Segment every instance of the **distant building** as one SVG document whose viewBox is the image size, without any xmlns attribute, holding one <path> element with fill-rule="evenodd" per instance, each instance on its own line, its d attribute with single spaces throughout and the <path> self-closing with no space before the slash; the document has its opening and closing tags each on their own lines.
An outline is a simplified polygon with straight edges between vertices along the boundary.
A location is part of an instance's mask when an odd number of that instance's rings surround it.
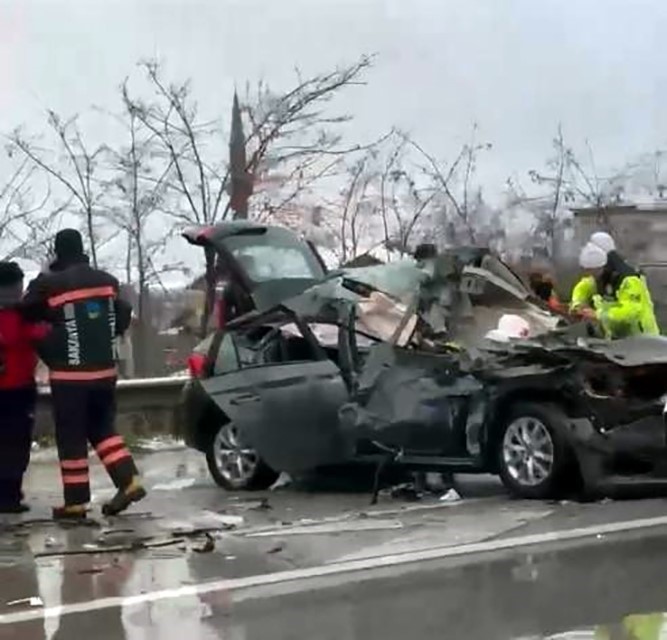
<svg viewBox="0 0 667 640">
<path fill-rule="evenodd" d="M 634 263 L 667 263 L 667 203 L 660 202 L 653 205 L 614 205 L 601 208 L 573 208 L 575 233 L 575 241 L 580 246 L 585 243 L 593 232 L 600 230 L 608 230 L 615 239 L 619 251 Z"/>
</svg>

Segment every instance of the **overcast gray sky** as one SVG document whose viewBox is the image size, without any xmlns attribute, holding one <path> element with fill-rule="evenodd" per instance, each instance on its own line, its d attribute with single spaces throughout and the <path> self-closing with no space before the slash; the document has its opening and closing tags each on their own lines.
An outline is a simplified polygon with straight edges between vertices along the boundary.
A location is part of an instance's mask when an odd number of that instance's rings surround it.
<svg viewBox="0 0 667 640">
<path fill-rule="evenodd" d="M 667 30 L 667 1 L 653 0 L 0 0 L 0 128 L 5 131 L 21 123 L 39 128 L 42 110 L 48 106 L 66 114 L 84 110 L 90 104 L 113 107 L 121 79 L 134 72 L 138 58 L 158 55 L 165 60 L 172 78 L 192 77 L 200 102 L 208 113 L 226 114 L 234 84 L 265 77 L 275 88 L 288 84 L 295 64 L 312 73 L 375 51 L 380 59 L 366 86 L 347 93 L 344 106 L 356 115 L 355 132 L 369 139 L 395 123 L 411 131 L 426 147 L 444 159 L 451 157 L 477 120 L 481 136 L 496 146 L 481 166 L 481 176 L 492 190 L 509 174 L 540 165 L 549 152 L 549 144 L 558 121 L 562 121 L 568 141 L 576 146 L 589 138 L 599 166 L 615 165 L 641 152 L 653 150 L 667 142 L 665 34 Z"/>
</svg>

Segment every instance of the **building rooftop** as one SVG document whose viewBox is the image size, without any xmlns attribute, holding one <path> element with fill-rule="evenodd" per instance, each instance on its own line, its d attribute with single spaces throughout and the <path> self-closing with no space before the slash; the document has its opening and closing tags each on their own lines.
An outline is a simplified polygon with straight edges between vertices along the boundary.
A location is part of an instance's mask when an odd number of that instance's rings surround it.
<svg viewBox="0 0 667 640">
<path fill-rule="evenodd" d="M 611 213 L 621 214 L 628 213 L 628 214 L 635 213 L 667 213 L 667 201 L 656 201 L 652 202 L 632 204 L 625 204 L 621 203 L 608 205 L 603 207 L 596 207 L 592 206 L 584 207 L 573 207 L 571 210 L 575 216 L 587 216 L 598 215 L 601 210 Z"/>
</svg>

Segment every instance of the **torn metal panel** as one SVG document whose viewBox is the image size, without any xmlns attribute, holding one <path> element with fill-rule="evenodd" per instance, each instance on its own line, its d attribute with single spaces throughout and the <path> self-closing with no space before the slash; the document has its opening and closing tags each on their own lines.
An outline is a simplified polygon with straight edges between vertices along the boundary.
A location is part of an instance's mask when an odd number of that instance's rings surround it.
<svg viewBox="0 0 667 640">
<path fill-rule="evenodd" d="M 386 353 L 378 351 L 374 382 L 369 386 L 360 387 L 360 392 L 366 395 L 363 404 L 348 404 L 341 409 L 340 416 L 346 430 L 357 432 L 358 437 L 377 441 L 385 446 L 406 452 L 427 451 L 435 454 L 452 455 L 466 446 L 457 440 L 456 433 L 461 432 L 460 425 L 466 423 L 471 396 L 482 392 L 482 384 L 472 376 L 459 374 L 455 361 L 432 356 L 428 361 L 387 365 Z M 366 378 L 362 384 L 368 385 L 370 379 Z"/>
<path fill-rule="evenodd" d="M 417 315 L 410 312 L 409 307 L 378 291 L 373 291 L 368 298 L 359 300 L 357 304 L 357 326 L 360 331 L 386 342 L 392 341 L 399 346 L 405 346 L 413 335 L 417 322 Z"/>
<path fill-rule="evenodd" d="M 579 349 L 585 349 L 588 353 L 599 355 L 623 367 L 633 367 L 654 364 L 667 364 L 667 338 L 662 336 L 654 336 L 640 335 L 612 341 L 602 340 L 589 340 L 580 345 Z"/>
</svg>

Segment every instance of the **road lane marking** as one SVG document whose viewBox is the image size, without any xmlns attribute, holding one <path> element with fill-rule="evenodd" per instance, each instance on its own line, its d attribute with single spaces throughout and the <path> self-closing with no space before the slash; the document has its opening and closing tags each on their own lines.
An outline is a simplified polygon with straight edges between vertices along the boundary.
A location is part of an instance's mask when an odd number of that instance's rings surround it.
<svg viewBox="0 0 667 640">
<path fill-rule="evenodd" d="M 312 590 L 312 579 L 343 578 L 345 582 L 355 578 L 355 574 L 362 571 L 403 566 L 420 562 L 515 549 L 527 546 L 564 542 L 596 536 L 627 532 L 667 525 L 667 516 L 619 522 L 531 535 L 452 546 L 437 547 L 416 551 L 409 551 L 319 566 L 232 579 L 226 579 L 161 590 L 129 596 L 116 596 L 50 607 L 0 614 L 0 624 L 12 624 L 76 614 L 95 612 L 104 609 L 129 607 L 161 601 L 209 594 L 224 591 L 231 594 L 234 602 L 252 599 L 260 599 L 277 595 L 268 588 L 287 585 L 290 593 Z"/>
</svg>

